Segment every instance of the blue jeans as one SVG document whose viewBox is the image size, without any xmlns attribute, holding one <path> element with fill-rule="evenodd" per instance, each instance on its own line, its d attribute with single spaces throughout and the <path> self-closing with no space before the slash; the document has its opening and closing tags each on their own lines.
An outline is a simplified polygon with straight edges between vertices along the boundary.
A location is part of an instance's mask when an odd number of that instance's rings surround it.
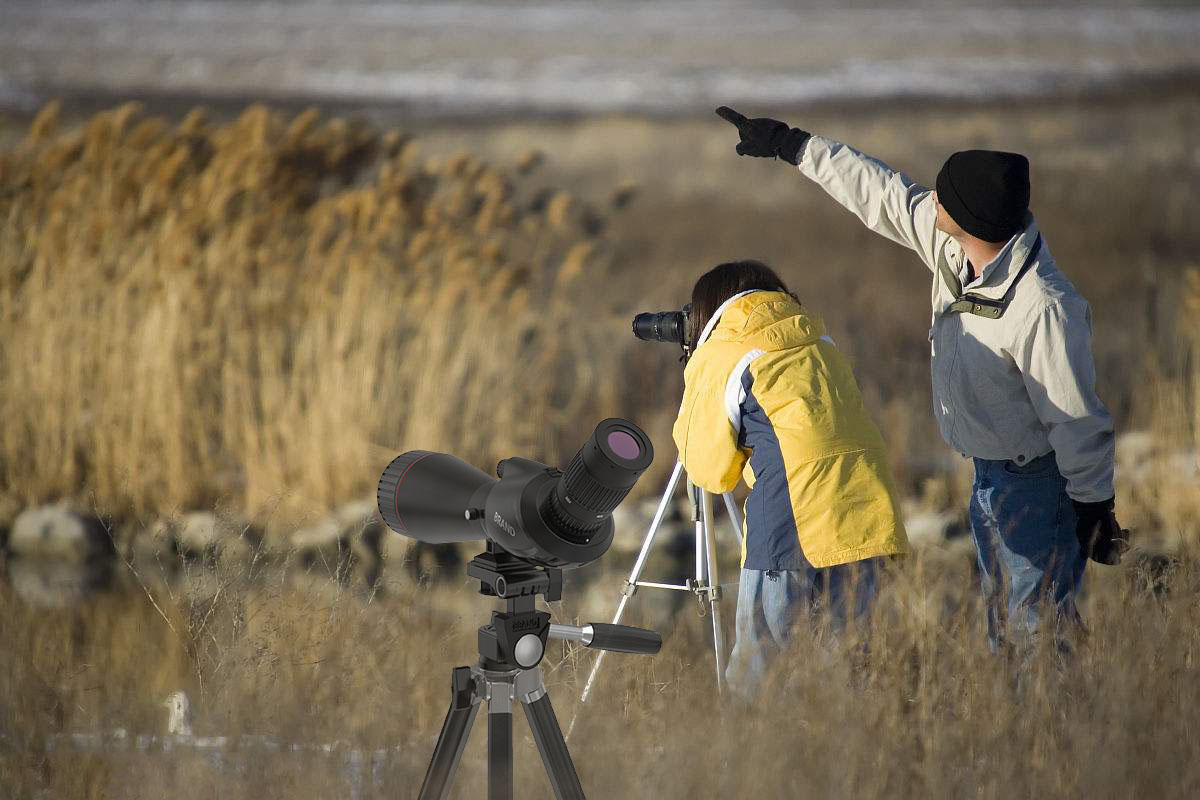
<svg viewBox="0 0 1200 800">
<path fill-rule="evenodd" d="M 851 616 L 858 617 L 865 613 L 877 594 L 879 558 L 825 568 L 806 567 L 801 569 L 779 570 L 741 569 L 736 616 L 735 644 L 725 671 L 726 682 L 733 695 L 751 702 L 766 673 L 790 640 L 794 626 L 803 622 L 816 625 L 819 615 L 827 611 L 834 631 L 840 631 Z"/>
<path fill-rule="evenodd" d="M 1076 515 L 1052 452 L 1021 465 L 1011 461 L 974 459 L 975 477 L 969 511 L 987 609 L 989 644 L 994 653 L 1005 643 L 1030 643 L 1036 634 L 1042 613 L 1048 612 L 1054 622 L 1054 636 L 1061 651 L 1069 648 L 1063 636 L 1080 623 L 1075 601 L 1086 564 L 1075 534 Z M 1044 608 L 1044 601 L 1052 602 L 1053 608 Z"/>
</svg>

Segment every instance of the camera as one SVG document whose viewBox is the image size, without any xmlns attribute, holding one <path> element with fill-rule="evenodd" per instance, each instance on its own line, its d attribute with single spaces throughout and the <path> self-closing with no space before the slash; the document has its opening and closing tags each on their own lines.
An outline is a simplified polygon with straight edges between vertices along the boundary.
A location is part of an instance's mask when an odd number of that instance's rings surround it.
<svg viewBox="0 0 1200 800">
<path fill-rule="evenodd" d="M 641 340 L 677 343 L 686 349 L 688 345 L 688 321 L 691 310 L 691 302 L 678 311 L 670 311 L 639 313 L 634 317 L 632 325 L 634 336 Z"/>
</svg>

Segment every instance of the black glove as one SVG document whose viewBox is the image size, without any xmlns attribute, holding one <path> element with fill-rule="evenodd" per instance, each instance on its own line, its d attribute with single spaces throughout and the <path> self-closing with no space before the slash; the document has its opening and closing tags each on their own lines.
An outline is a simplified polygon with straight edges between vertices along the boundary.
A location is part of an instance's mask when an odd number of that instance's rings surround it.
<svg viewBox="0 0 1200 800">
<path fill-rule="evenodd" d="M 1112 565 L 1120 563 L 1121 557 L 1129 548 L 1129 531 L 1121 529 L 1113 513 L 1114 498 L 1105 501 L 1088 503 L 1072 500 L 1077 516 L 1076 534 L 1083 556 L 1103 564 Z"/>
<path fill-rule="evenodd" d="M 795 128 L 790 128 L 786 123 L 768 118 L 749 119 L 738 112 L 726 106 L 721 106 L 715 110 L 718 115 L 738 128 L 741 140 L 736 147 L 737 154 L 761 157 L 778 157 L 794 165 L 798 164 L 802 149 L 810 136 L 808 132 Z"/>
</svg>

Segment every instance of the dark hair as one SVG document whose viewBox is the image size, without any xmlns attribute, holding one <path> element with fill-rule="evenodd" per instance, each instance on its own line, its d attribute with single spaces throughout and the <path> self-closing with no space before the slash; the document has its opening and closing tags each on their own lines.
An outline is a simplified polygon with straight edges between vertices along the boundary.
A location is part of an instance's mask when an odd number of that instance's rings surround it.
<svg viewBox="0 0 1200 800">
<path fill-rule="evenodd" d="M 789 290 L 776 273 L 767 265 L 756 260 L 743 260 L 723 263 L 703 274 L 694 285 L 692 292 L 687 335 L 689 342 L 695 344 L 700 333 L 721 304 L 730 297 L 742 291 L 751 290 L 782 291 L 786 293 L 799 303 L 799 298 Z"/>
</svg>

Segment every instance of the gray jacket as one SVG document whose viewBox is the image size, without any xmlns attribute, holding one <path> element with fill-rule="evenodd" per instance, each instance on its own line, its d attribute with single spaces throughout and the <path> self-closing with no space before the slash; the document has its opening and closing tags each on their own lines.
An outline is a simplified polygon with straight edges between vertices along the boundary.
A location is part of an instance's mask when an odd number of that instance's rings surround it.
<svg viewBox="0 0 1200 800">
<path fill-rule="evenodd" d="M 1027 272 L 1015 281 L 1040 233 L 1032 217 L 974 282 L 968 283 L 964 252 L 953 239 L 935 228 L 936 206 L 932 191 L 846 145 L 814 134 L 806 144 L 798 168 L 873 230 L 916 251 L 932 273 L 932 321 L 930 332 L 934 410 L 943 438 L 964 456 L 1025 462 L 1053 450 L 1071 498 L 1091 503 L 1113 497 L 1114 434 L 1111 416 L 1095 393 L 1095 373 L 1091 349 L 1091 314 L 1089 306 L 1053 260 L 1044 238 Z M 1009 305 L 999 319 L 946 311 L 956 298 L 940 271 L 947 266 L 958 278 L 965 292 L 1001 301 L 1011 288 Z"/>
</svg>

